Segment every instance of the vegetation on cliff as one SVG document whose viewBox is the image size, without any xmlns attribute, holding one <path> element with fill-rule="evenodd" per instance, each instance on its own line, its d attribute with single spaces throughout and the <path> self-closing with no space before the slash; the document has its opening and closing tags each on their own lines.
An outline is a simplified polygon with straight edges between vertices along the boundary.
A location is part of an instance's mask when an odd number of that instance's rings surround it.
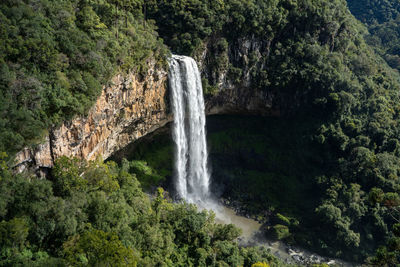
<svg viewBox="0 0 400 267">
<path fill-rule="evenodd" d="M 400 2 L 393 0 L 383 0 L 377 1 L 363 0 L 359 1 L 347 0 L 351 12 L 368 27 L 369 33 L 365 35 L 368 44 L 372 46 L 378 54 L 382 56 L 390 67 L 398 71 L 400 70 Z M 392 194 L 388 194 L 384 195 L 382 190 L 375 188 L 371 192 L 369 197 L 372 202 L 382 204 L 388 207 L 390 216 L 397 223 L 392 226 L 392 232 L 390 236 L 387 240 L 387 245 L 379 248 L 374 257 L 370 258 L 369 263 L 378 266 L 393 266 L 399 264 L 399 260 L 400 250 L 398 245 L 400 241 L 398 228 L 399 216 L 399 200 L 398 191 Z"/>
<path fill-rule="evenodd" d="M 400 5 L 399 1 L 395 0 L 347 0 L 348 6 L 351 11 L 354 15 L 356 17 L 361 21 L 370 25 L 375 24 L 380 24 L 397 18 L 400 14 Z"/>
<path fill-rule="evenodd" d="M 197 56 L 205 49 L 212 52 L 210 58 L 206 58 L 205 74 L 209 79 L 206 84 L 216 87 L 219 73 L 228 73 L 226 83 L 230 82 L 241 88 L 264 90 L 275 96 L 275 104 L 280 107 L 281 114 L 292 121 L 302 121 L 302 125 L 295 124 L 291 126 L 306 129 L 299 137 L 311 144 L 300 148 L 313 150 L 312 160 L 305 163 L 301 160 L 292 164 L 313 165 L 317 171 L 303 174 L 309 182 L 317 187 L 308 194 L 314 194 L 314 202 L 318 203 L 312 212 L 310 221 L 316 222 L 312 229 L 316 235 L 312 237 L 297 236 L 297 240 L 323 251 L 328 254 L 361 262 L 392 235 L 390 230 L 399 216 L 390 203 L 397 203 L 400 185 L 398 165 L 400 160 L 399 147 L 399 77 L 374 51 L 365 41 L 366 28 L 351 15 L 344 0 L 329 1 L 291 0 L 272 1 L 237 1 L 231 0 L 210 2 L 192 0 L 183 3 L 156 1 L 149 14 L 156 22 L 160 34 L 172 50 Z M 257 177 L 258 185 L 265 185 L 269 176 L 243 173 L 246 178 Z M 240 55 L 238 48 L 245 41 L 250 41 L 249 54 Z M 263 196 L 265 186 L 252 187 L 251 196 Z M 267 211 L 270 203 L 259 201 L 255 198 L 249 206 L 261 206 Z M 249 69 L 250 85 L 243 83 L 246 79 L 243 69 Z M 379 202 L 370 199 L 376 192 L 380 192 Z M 252 45 L 261 47 L 256 50 L 251 50 Z"/>
<path fill-rule="evenodd" d="M 263 211 L 277 206 L 276 228 L 282 237 L 318 249 L 326 254 L 362 261 L 380 245 L 389 240 L 388 247 L 378 251 L 375 262 L 396 262 L 399 251 L 397 227 L 400 184 L 400 116 L 399 77 L 374 51 L 369 44 L 394 68 L 398 68 L 398 8 L 397 1 L 348 1 L 353 12 L 369 25 L 370 35 L 365 42 L 366 28 L 351 15 L 344 0 L 225 0 L 207 1 L 75 0 L 71 1 L 39 0 L 3 0 L 0 5 L 0 150 L 13 154 L 24 146 L 38 141 L 48 128 L 87 111 L 111 76 L 117 72 L 132 70 L 142 74 L 149 60 L 163 61 L 167 53 L 158 33 L 173 52 L 200 57 L 205 50 L 211 55 L 204 59 L 206 92 L 217 94 L 218 78 L 225 73 L 228 82 L 244 90 L 261 90 L 270 94 L 285 120 L 294 124 L 284 124 L 276 135 L 291 144 L 303 153 L 296 152 L 290 157 L 275 147 L 271 150 L 257 150 L 279 163 L 276 170 L 241 172 L 243 185 L 250 180 L 252 197 L 246 199 L 248 207 Z M 72 265 L 117 262 L 147 264 L 244 265 L 263 260 L 265 254 L 257 249 L 238 248 L 233 241 L 238 232 L 230 226 L 218 226 L 212 223 L 212 216 L 187 205 L 173 205 L 166 202 L 161 193 L 152 201 L 143 196 L 134 177 L 126 170 L 126 163 L 120 170 L 112 163 L 86 163 L 61 158 L 53 172 L 51 181 L 11 175 L 2 163 L 0 210 L 2 241 L 1 259 L 5 265 L 35 261 L 68 263 Z M 283 198 L 277 200 L 263 195 L 267 182 L 277 178 L 288 179 L 287 190 L 294 190 L 294 185 L 311 185 L 305 203 Z M 150 181 L 159 181 L 169 170 L 152 173 L 143 162 L 130 163 L 129 168 Z M 313 206 L 306 221 L 292 210 L 310 202 Z M 237 48 L 248 41 L 253 45 L 248 54 L 239 54 Z M 229 135 L 213 136 L 223 144 L 230 143 Z M 313 234 L 305 235 L 306 229 L 312 229 Z"/>
<path fill-rule="evenodd" d="M 400 69 L 400 2 L 393 0 L 375 1 L 365 0 L 359 1 L 347 0 L 348 4 L 351 11 L 359 20 L 365 23 L 369 30 L 369 34 L 365 35 L 368 44 L 375 48 L 378 54 L 382 56 L 391 67 L 399 71 Z"/>
<path fill-rule="evenodd" d="M 65 120 L 71 119 L 75 115 L 87 112 L 101 92 L 101 87 L 107 84 L 113 74 L 130 70 L 140 73 L 145 73 L 149 61 L 165 61 L 166 51 L 151 22 L 144 21 L 139 2 L 133 1 L 122 1 L 130 4 L 121 8 L 121 1 L 83 1 L 79 0 L 65 1 L 41 0 L 42 1 L 6 0 L 0 2 L 0 151 L 6 151 L 11 154 L 21 150 L 25 145 L 40 141 L 47 128 L 54 126 Z"/>
</svg>

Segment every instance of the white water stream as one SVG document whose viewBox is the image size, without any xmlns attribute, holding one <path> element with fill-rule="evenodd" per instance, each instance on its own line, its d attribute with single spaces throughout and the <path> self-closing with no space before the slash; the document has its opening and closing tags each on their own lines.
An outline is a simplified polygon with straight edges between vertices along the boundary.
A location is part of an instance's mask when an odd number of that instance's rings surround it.
<svg viewBox="0 0 400 267">
<path fill-rule="evenodd" d="M 175 179 L 175 187 L 179 197 L 191 203 L 195 203 L 201 209 L 212 209 L 216 214 L 217 222 L 224 223 L 232 223 L 244 230 L 240 241 L 245 244 L 266 246 L 274 254 L 285 261 L 294 263 L 305 262 L 302 260 L 293 260 L 304 258 L 306 262 L 309 260 L 314 263 L 324 262 L 323 258 L 301 249 L 297 250 L 291 248 L 281 242 L 271 242 L 263 238 L 258 238 L 255 236 L 262 226 L 254 220 L 237 215 L 232 209 L 217 204 L 211 197 L 209 190 L 210 174 L 207 167 L 208 155 L 207 148 L 205 124 L 205 108 L 200 74 L 196 62 L 192 58 L 184 56 L 173 55 L 169 60 L 169 79 L 171 94 L 171 104 L 174 117 L 173 128 L 173 138 L 175 145 L 175 161 L 174 165 Z M 328 265 L 345 266 L 354 266 L 351 264 L 327 259 Z"/>
<path fill-rule="evenodd" d="M 176 188 L 178 196 L 192 203 L 200 203 L 209 200 L 209 182 L 210 176 L 207 166 L 208 154 L 207 149 L 205 125 L 205 108 L 200 74 L 196 62 L 191 57 L 173 55 L 169 60 L 170 71 L 169 72 L 169 80 L 172 97 L 171 98 L 172 110 L 174 115 L 173 130 L 173 139 L 175 143 L 175 166 Z"/>
</svg>

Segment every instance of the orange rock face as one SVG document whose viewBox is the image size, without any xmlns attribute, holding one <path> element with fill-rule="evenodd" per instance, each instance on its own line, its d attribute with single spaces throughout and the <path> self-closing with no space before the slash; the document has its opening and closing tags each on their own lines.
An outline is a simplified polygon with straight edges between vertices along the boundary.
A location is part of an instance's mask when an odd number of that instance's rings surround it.
<svg viewBox="0 0 400 267">
<path fill-rule="evenodd" d="M 92 160 L 99 156 L 106 158 L 116 151 L 130 143 L 164 125 L 173 118 L 167 114 L 168 101 L 167 84 L 167 73 L 161 69 L 156 71 L 151 67 L 142 81 L 133 73 L 115 76 L 111 81 L 111 85 L 103 88 L 101 95 L 86 116 L 80 116 L 68 122 L 63 123 L 60 127 L 50 132 L 50 136 L 41 144 L 33 148 L 26 148 L 16 155 L 16 162 L 17 170 L 21 171 L 26 168 L 20 166 L 28 164 L 38 167 L 52 167 L 55 159 L 61 156 L 79 157 L 83 159 Z"/>
<path fill-rule="evenodd" d="M 57 129 L 53 129 L 43 143 L 32 148 L 26 148 L 17 154 L 15 167 L 16 171 L 22 171 L 28 167 L 33 167 L 40 170 L 41 167 L 49 168 L 53 166 L 54 160 L 62 156 L 76 157 L 88 160 L 92 160 L 99 156 L 105 159 L 115 152 L 145 135 L 163 126 L 172 119 L 172 115 L 168 111 L 167 71 L 151 65 L 148 72 L 142 80 L 134 72 L 126 75 L 117 75 L 111 79 L 110 85 L 103 88 L 101 95 L 86 116 L 79 116 L 71 121 L 65 122 Z M 243 74 L 240 83 L 231 81 L 228 74 L 228 69 L 214 73 L 205 62 L 212 61 L 213 53 L 205 49 L 199 60 L 200 66 L 205 78 L 213 78 L 218 88 L 217 92 L 205 96 L 206 114 L 254 114 L 268 116 L 281 116 L 281 109 L 277 92 L 254 88 L 251 79 L 251 68 L 246 65 L 242 70 Z M 263 45 L 253 40 L 244 40 L 236 52 L 237 60 L 246 60 L 251 53 L 261 56 L 269 50 L 262 50 Z"/>
</svg>

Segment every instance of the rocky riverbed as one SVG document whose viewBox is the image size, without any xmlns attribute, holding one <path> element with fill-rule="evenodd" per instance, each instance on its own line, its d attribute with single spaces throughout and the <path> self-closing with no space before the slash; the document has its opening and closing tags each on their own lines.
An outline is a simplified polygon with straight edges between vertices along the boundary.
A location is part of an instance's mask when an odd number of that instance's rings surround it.
<svg viewBox="0 0 400 267">
<path fill-rule="evenodd" d="M 261 223 L 253 219 L 248 216 L 238 215 L 234 209 L 221 204 L 212 209 L 216 212 L 217 221 L 221 223 L 231 223 L 242 229 L 243 233 L 239 240 L 240 244 L 244 246 L 252 246 L 257 245 L 266 247 L 271 253 L 285 262 L 288 263 L 306 265 L 326 263 L 330 266 L 353 267 L 358 266 L 358 265 L 331 258 L 321 256 L 301 248 L 292 246 L 280 241 L 275 241 L 267 239 Z"/>
</svg>

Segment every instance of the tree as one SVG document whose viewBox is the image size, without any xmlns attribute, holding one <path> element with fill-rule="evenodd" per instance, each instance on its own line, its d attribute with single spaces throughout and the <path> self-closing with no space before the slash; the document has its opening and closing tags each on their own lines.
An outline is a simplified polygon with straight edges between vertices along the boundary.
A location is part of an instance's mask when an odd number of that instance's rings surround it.
<svg viewBox="0 0 400 267">
<path fill-rule="evenodd" d="M 0 222 L 0 241 L 3 249 L 7 247 L 14 248 L 21 250 L 25 247 L 25 243 L 28 235 L 29 227 L 26 219 L 16 217 L 11 220 L 7 222 L 5 221 Z"/>
<path fill-rule="evenodd" d="M 258 263 L 254 263 L 251 267 L 269 267 L 271 266 L 267 263 L 263 262 L 256 262 Z"/>
<path fill-rule="evenodd" d="M 89 229 L 82 234 L 71 237 L 68 241 L 64 243 L 63 247 L 67 262 L 72 266 L 128 266 L 137 266 L 137 257 L 132 248 L 126 248 L 121 242 L 117 236 L 111 233 L 107 233 L 100 230 L 93 229 Z"/>
</svg>

